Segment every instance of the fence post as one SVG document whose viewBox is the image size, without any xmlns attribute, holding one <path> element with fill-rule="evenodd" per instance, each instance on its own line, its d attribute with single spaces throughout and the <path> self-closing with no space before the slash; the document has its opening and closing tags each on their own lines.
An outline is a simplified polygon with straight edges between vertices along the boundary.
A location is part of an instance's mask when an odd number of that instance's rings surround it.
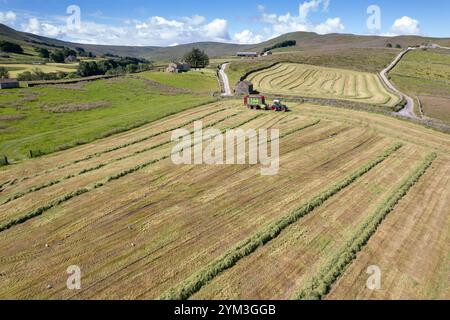
<svg viewBox="0 0 450 320">
<path fill-rule="evenodd" d="M 32 150 L 29 150 L 30 158 L 33 158 L 33 154 Z"/>
<path fill-rule="evenodd" d="M 5 165 L 9 165 L 8 159 L 6 155 L 4 157 L 4 161 Z"/>
</svg>

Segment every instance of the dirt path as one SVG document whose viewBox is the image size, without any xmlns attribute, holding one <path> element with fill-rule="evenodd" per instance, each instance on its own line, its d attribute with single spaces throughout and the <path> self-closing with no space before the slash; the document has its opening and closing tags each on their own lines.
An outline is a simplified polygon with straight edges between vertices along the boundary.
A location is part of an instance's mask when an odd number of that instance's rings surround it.
<svg viewBox="0 0 450 320">
<path fill-rule="evenodd" d="M 222 64 L 219 74 L 223 84 L 223 88 L 224 92 L 223 91 L 222 96 L 232 96 L 232 92 L 229 84 L 229 80 L 227 75 L 225 71 L 226 67 L 230 64 L 229 63 L 225 63 L 223 64 Z"/>
<path fill-rule="evenodd" d="M 387 87 L 397 94 L 404 98 L 407 102 L 404 108 L 398 112 L 398 114 L 405 117 L 414 119 L 418 118 L 414 112 L 414 99 L 405 94 L 396 88 L 394 84 L 390 81 L 387 75 L 400 61 L 406 53 L 416 49 L 410 47 L 400 53 L 390 65 L 380 73 L 381 79 Z"/>
</svg>

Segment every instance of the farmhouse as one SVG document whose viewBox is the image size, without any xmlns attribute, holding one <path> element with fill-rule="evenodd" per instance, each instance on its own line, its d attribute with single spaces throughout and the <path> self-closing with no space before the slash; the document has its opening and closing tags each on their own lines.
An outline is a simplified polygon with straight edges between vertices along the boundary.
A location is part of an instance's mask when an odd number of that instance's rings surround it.
<svg viewBox="0 0 450 320">
<path fill-rule="evenodd" d="M 173 73 L 177 73 L 186 72 L 190 70 L 190 65 L 186 63 L 173 62 L 172 61 L 166 69 L 166 72 Z"/>
<path fill-rule="evenodd" d="M 251 94 L 254 90 L 252 82 L 248 81 L 242 81 L 238 82 L 235 88 L 236 95 L 237 94 L 246 95 Z"/>
<path fill-rule="evenodd" d="M 239 57 L 258 57 L 258 53 L 256 52 L 238 52 L 237 55 Z"/>
<path fill-rule="evenodd" d="M 0 79 L 0 89 L 4 89 L 19 88 L 19 82 L 17 80 L 13 79 Z"/>
<path fill-rule="evenodd" d="M 72 55 L 68 56 L 65 60 L 66 63 L 72 63 L 77 62 L 77 57 L 75 55 Z"/>
</svg>

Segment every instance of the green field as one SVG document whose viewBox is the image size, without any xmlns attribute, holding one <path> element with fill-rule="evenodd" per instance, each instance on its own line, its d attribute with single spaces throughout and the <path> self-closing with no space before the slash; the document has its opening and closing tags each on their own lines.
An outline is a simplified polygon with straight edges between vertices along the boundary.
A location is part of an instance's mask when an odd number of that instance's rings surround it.
<svg viewBox="0 0 450 320">
<path fill-rule="evenodd" d="M 158 86 L 133 77 L 123 77 L 114 79 L 104 80 L 88 83 L 8 90 L 0 92 L 0 155 L 6 155 L 11 160 L 16 160 L 28 157 L 30 149 L 37 153 L 48 153 L 92 141 L 102 137 L 150 122 L 212 100 L 209 95 L 198 92 L 190 92 L 180 93 L 169 86 Z M 175 76 L 170 83 L 176 82 Z"/>
<path fill-rule="evenodd" d="M 398 88 L 402 91 L 414 96 L 418 97 L 422 104 L 425 116 L 448 122 L 450 122 L 450 55 L 448 52 L 440 50 L 416 50 L 407 54 L 394 69 L 390 72 L 389 76 Z"/>
<path fill-rule="evenodd" d="M 201 71 L 192 71 L 185 73 L 176 74 L 163 72 L 144 72 L 139 74 L 139 78 L 140 77 L 154 81 L 176 88 L 202 93 L 213 93 L 219 91 L 218 84 L 215 74 L 212 70 L 206 69 Z"/>
</svg>

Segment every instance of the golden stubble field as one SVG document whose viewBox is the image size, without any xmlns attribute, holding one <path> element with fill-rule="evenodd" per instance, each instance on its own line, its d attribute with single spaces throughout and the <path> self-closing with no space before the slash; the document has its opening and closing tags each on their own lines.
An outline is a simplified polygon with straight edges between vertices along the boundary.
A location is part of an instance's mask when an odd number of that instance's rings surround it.
<svg viewBox="0 0 450 320">
<path fill-rule="evenodd" d="M 403 121 L 376 114 L 305 104 L 291 106 L 293 113 L 269 113 L 248 111 L 235 100 L 195 108 L 146 126 L 74 149 L 4 168 L 0 173 L 0 298 L 97 299 L 217 298 L 258 299 L 284 299 L 316 296 L 323 299 L 358 298 L 449 298 L 449 218 L 448 213 L 450 136 Z M 169 156 L 174 143 L 170 141 L 171 130 L 178 128 L 193 129 L 193 122 L 199 120 L 213 128 L 280 128 L 280 172 L 274 176 L 261 176 L 259 165 L 173 165 Z M 381 291 L 371 292 L 365 286 L 368 265 L 378 265 L 383 273 Z M 73 291 L 66 289 L 67 267 L 78 264 L 82 271 L 82 290 Z M 358 245 L 350 259 L 342 259 L 349 245 Z M 339 276 L 330 278 L 326 275 L 329 269 Z M 319 287 L 309 285 L 314 278 Z M 361 245 L 362 235 L 369 240 Z"/>
<path fill-rule="evenodd" d="M 254 85 L 257 90 L 263 93 L 272 94 L 280 94 L 294 96 L 315 97 L 333 99 L 339 99 L 393 107 L 400 101 L 399 97 L 387 90 L 382 83 L 376 74 L 308 65 L 289 63 L 280 63 L 268 69 L 251 74 L 248 78 Z"/>
</svg>

